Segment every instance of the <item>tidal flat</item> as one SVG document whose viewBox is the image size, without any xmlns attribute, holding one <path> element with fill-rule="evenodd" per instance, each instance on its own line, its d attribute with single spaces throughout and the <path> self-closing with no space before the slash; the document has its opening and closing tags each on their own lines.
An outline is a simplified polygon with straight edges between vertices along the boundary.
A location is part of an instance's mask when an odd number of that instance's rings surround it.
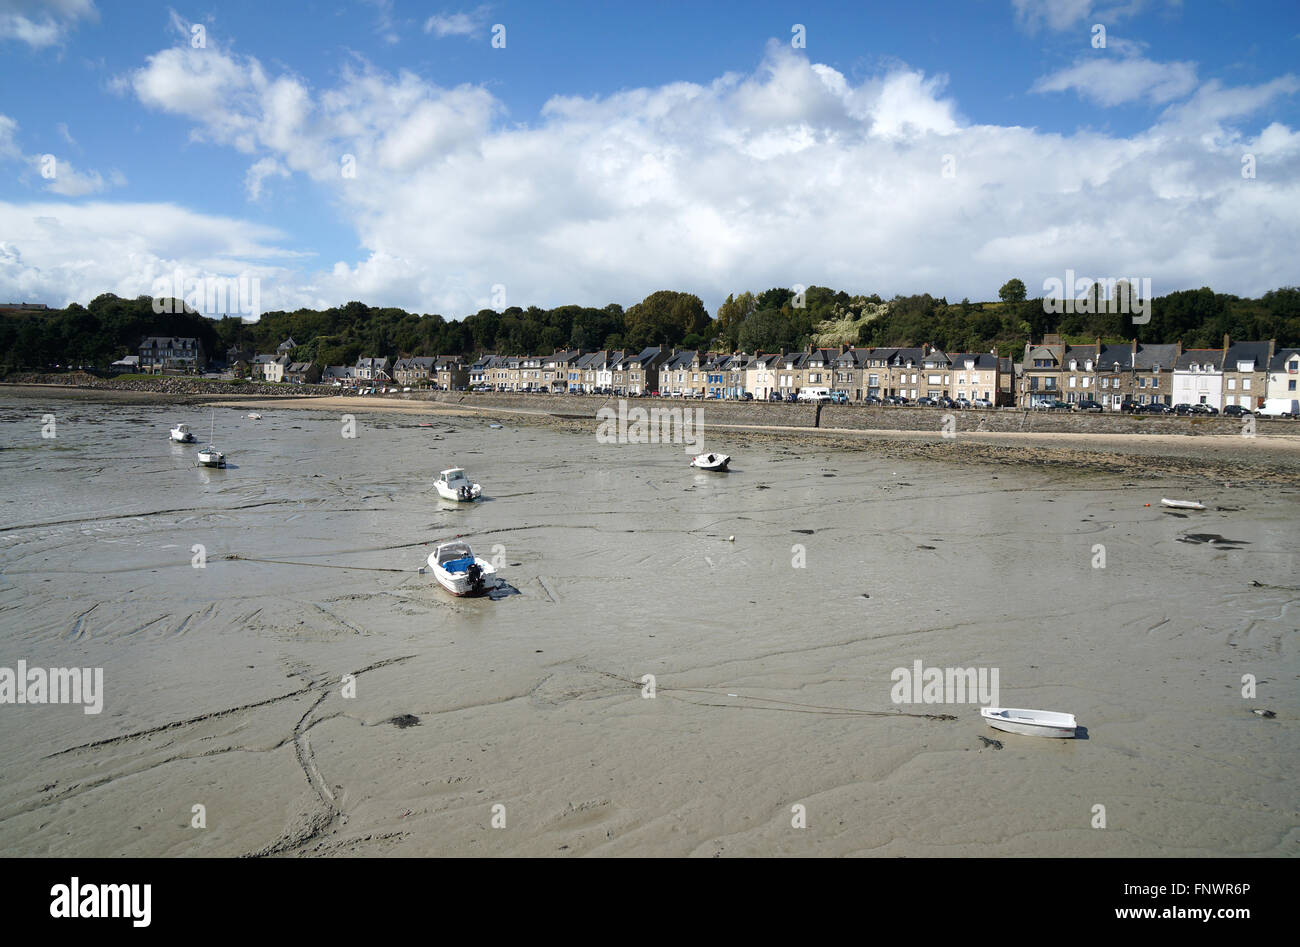
<svg viewBox="0 0 1300 947">
<path fill-rule="evenodd" d="M 243 408 L 77 399 L 56 404 L 57 437 L 41 437 L 44 401 L 0 392 L 0 666 L 103 668 L 103 712 L 72 705 L 0 703 L 0 852 L 17 856 L 462 855 L 1276 856 L 1297 854 L 1299 481 L 1223 483 L 1187 474 L 918 459 L 779 434 L 705 431 L 706 448 L 734 455 L 731 474 L 695 472 L 682 445 L 604 444 L 578 425 L 557 428 L 506 415 L 357 411 L 354 438 L 323 404 Z M 919 660 L 926 667 L 996 669 L 1001 705 L 1070 711 L 1084 729 L 1081 740 L 1041 740 L 989 730 L 974 703 L 894 703 L 892 673 Z M 515 595 L 456 600 L 418 570 L 436 543 L 455 537 L 496 562 Z M 483 485 L 484 502 L 456 505 L 437 499 L 432 477 L 456 465 Z M 210 425 L 232 466 L 212 471 L 193 465 Z M 1206 512 L 1163 511 L 1161 496 L 1201 499 Z M 170 445 L 166 430 L 183 420 L 201 443 Z"/>
</svg>

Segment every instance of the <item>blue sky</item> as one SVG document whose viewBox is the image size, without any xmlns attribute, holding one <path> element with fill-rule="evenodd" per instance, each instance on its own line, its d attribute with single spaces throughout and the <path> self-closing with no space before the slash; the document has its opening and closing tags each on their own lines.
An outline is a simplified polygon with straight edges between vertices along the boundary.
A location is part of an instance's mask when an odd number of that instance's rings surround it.
<svg viewBox="0 0 1300 947">
<path fill-rule="evenodd" d="M 1013 274 L 1034 290 L 1066 269 L 1097 277 L 1151 277 L 1157 293 L 1204 284 L 1247 295 L 1300 281 L 1294 261 L 1300 234 L 1300 3 L 993 0 L 848 5 L 831 3 L 643 4 L 242 3 L 196 6 L 80 0 L 0 0 L 0 297 L 52 303 L 146 292 L 165 274 L 258 278 L 262 309 L 362 301 L 457 317 L 505 297 L 509 304 L 630 304 L 660 287 L 696 291 L 712 311 L 728 291 L 816 283 L 863 293 L 923 292 L 988 299 Z M 1105 26 L 1105 48 L 1094 47 L 1095 23 Z M 504 27 L 504 49 L 491 45 L 496 23 Z M 794 46 L 794 24 L 802 24 L 807 44 Z M 1255 177 L 1242 177 L 1243 155 L 1250 155 Z"/>
</svg>

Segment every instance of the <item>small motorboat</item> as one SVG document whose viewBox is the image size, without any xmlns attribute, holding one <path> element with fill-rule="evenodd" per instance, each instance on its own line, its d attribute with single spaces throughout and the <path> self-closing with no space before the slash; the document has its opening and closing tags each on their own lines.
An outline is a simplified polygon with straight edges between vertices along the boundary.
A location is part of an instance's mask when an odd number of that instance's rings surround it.
<svg viewBox="0 0 1300 947">
<path fill-rule="evenodd" d="M 1161 504 L 1166 507 L 1179 509 L 1202 510 L 1206 509 L 1205 504 L 1195 501 L 1170 499 L 1162 497 Z"/>
<path fill-rule="evenodd" d="M 1075 717 L 1071 714 L 1038 710 L 984 707 L 980 709 L 981 715 L 990 726 L 1000 730 L 1024 735 L 1059 738 L 1075 738 L 1077 727 Z"/>
<path fill-rule="evenodd" d="M 179 423 L 170 431 L 170 441 L 178 443 L 189 443 L 195 441 L 195 437 L 189 429 L 187 424 Z"/>
<path fill-rule="evenodd" d="M 462 542 L 451 542 L 439 545 L 428 557 L 428 564 L 438 582 L 451 593 L 458 596 L 480 595 L 496 584 L 495 568 L 489 562 L 474 555 L 468 545 Z"/>
<path fill-rule="evenodd" d="M 695 456 L 690 463 L 691 466 L 704 470 L 727 471 L 731 459 L 728 455 L 716 453 L 709 453 Z"/>
<path fill-rule="evenodd" d="M 460 468 L 451 468 L 441 472 L 435 482 L 436 489 L 444 499 L 461 502 L 473 501 L 481 496 L 481 486 L 470 481 L 466 475 L 464 470 Z"/>
</svg>

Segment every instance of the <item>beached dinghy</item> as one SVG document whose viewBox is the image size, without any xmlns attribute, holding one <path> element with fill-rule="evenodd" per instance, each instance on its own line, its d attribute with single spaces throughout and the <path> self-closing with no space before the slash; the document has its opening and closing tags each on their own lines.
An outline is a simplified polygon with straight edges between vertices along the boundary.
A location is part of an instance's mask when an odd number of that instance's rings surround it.
<svg viewBox="0 0 1300 947">
<path fill-rule="evenodd" d="M 445 499 L 453 501 L 467 502 L 480 498 L 482 490 L 479 484 L 471 482 L 462 468 L 452 468 L 441 472 L 435 482 L 435 486 L 440 495 Z"/>
<path fill-rule="evenodd" d="M 1163 506 L 1177 509 L 1206 510 L 1205 505 L 1197 501 L 1179 500 L 1162 498 L 1161 502 Z"/>
<path fill-rule="evenodd" d="M 709 453 L 695 456 L 689 465 L 703 470 L 726 471 L 731 459 L 728 454 Z"/>
<path fill-rule="evenodd" d="M 496 584 L 495 568 L 486 560 L 475 557 L 468 545 L 462 542 L 452 542 L 439 545 L 428 557 L 428 564 L 438 582 L 454 595 L 461 596 L 479 595 Z"/>
<path fill-rule="evenodd" d="M 1072 714 L 1038 710 L 998 708 L 981 708 L 981 715 L 990 726 L 1008 732 L 1034 736 L 1061 738 L 1072 738 L 1076 736 L 1077 724 Z"/>
<path fill-rule="evenodd" d="M 195 438 L 186 424 L 178 423 L 170 432 L 170 438 L 172 442 L 181 443 L 187 443 L 194 442 Z"/>
<path fill-rule="evenodd" d="M 262 419 L 262 415 L 254 412 L 255 413 L 249 413 L 247 416 L 249 419 L 258 420 Z"/>
</svg>

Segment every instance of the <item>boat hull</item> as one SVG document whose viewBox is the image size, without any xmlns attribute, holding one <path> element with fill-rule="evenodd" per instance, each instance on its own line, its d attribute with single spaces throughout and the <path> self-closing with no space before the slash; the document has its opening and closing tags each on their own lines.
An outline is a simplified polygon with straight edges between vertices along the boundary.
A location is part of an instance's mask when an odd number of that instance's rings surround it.
<svg viewBox="0 0 1300 947">
<path fill-rule="evenodd" d="M 996 729 L 1011 733 L 1030 736 L 1066 739 L 1076 738 L 1077 732 L 1077 725 L 1072 715 L 1051 712 L 996 708 L 981 708 L 981 715 L 986 723 Z"/>
<path fill-rule="evenodd" d="M 475 563 L 481 571 L 481 579 L 479 584 L 473 583 L 465 572 L 450 572 L 437 563 L 436 552 L 428 556 L 428 565 L 439 584 L 450 593 L 458 597 L 473 597 L 485 594 L 497 584 L 495 569 L 490 563 L 475 556 Z"/>
<path fill-rule="evenodd" d="M 462 495 L 457 491 L 451 489 L 440 483 L 436 483 L 436 487 L 439 494 L 442 499 L 452 502 L 471 502 L 477 499 L 481 496 L 481 488 L 477 483 L 472 486 L 470 495 L 466 496 Z"/>
<path fill-rule="evenodd" d="M 692 459 L 690 465 L 698 469 L 722 472 L 727 472 L 731 458 L 727 455 L 700 455 Z"/>
<path fill-rule="evenodd" d="M 1206 508 L 1202 503 L 1195 501 L 1187 501 L 1162 498 L 1161 502 L 1163 506 L 1176 509 L 1205 510 Z"/>
<path fill-rule="evenodd" d="M 197 462 L 200 466 L 212 468 L 223 468 L 227 465 L 224 455 L 211 455 L 200 451 Z"/>
</svg>

